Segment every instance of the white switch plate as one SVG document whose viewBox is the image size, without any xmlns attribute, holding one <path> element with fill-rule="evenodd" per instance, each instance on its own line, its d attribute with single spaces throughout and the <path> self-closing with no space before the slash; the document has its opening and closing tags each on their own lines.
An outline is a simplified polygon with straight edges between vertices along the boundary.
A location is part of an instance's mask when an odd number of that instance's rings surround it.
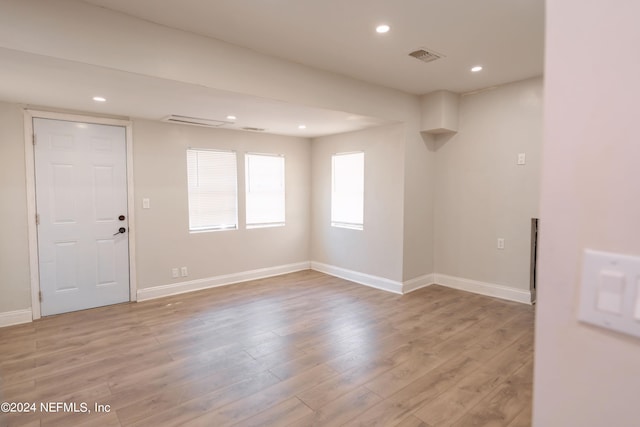
<svg viewBox="0 0 640 427">
<path fill-rule="evenodd" d="M 148 198 L 143 198 L 142 203 L 143 210 L 144 209 L 150 209 L 150 199 Z"/>
<path fill-rule="evenodd" d="M 639 277 L 634 285 L 634 286 L 636 290 L 636 297 L 634 314 L 634 318 L 638 321 L 640 321 L 640 277 Z"/>
<path fill-rule="evenodd" d="M 181 275 L 182 277 L 186 277 L 188 276 L 188 272 L 187 267 L 181 267 Z"/>
<path fill-rule="evenodd" d="M 497 241 L 497 248 L 500 249 L 504 249 L 504 238 L 498 238 Z"/>
<path fill-rule="evenodd" d="M 580 321 L 588 323 L 634 336 L 640 337 L 640 257 L 590 250 L 584 250 L 582 273 L 582 279 L 578 317 Z"/>
<path fill-rule="evenodd" d="M 601 270 L 599 274 L 598 283 L 598 288 L 596 298 L 597 302 L 596 306 L 597 310 L 622 315 L 623 301 L 624 292 L 627 285 L 626 280 L 626 275 L 622 272 L 606 270 Z"/>
<path fill-rule="evenodd" d="M 172 268 L 172 278 L 178 278 L 179 276 L 179 272 L 178 268 Z"/>
<path fill-rule="evenodd" d="M 520 165 L 525 165 L 526 163 L 526 153 L 518 153 L 517 160 L 517 164 Z"/>
</svg>

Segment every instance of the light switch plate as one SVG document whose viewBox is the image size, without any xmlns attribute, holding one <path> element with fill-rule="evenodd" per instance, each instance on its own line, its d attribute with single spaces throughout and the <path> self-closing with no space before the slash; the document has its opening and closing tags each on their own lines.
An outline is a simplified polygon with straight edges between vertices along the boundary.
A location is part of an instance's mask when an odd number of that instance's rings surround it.
<svg viewBox="0 0 640 427">
<path fill-rule="evenodd" d="M 588 249 L 584 251 L 579 311 L 578 316 L 580 321 L 635 336 L 640 338 L 640 322 L 638 308 L 640 301 L 640 257 L 597 251 Z"/>
<path fill-rule="evenodd" d="M 635 307 L 634 314 L 634 318 L 638 321 L 640 321 L 640 277 L 638 277 L 634 286 L 636 290 Z"/>
<path fill-rule="evenodd" d="M 526 153 L 518 153 L 517 160 L 517 164 L 520 165 L 525 165 L 526 163 Z"/>
<path fill-rule="evenodd" d="M 626 285 L 626 276 L 624 273 L 617 271 L 601 270 L 599 274 L 598 282 L 597 297 L 596 295 L 597 302 L 596 306 L 597 310 L 613 313 L 613 314 L 622 315 L 623 299 Z"/>
</svg>

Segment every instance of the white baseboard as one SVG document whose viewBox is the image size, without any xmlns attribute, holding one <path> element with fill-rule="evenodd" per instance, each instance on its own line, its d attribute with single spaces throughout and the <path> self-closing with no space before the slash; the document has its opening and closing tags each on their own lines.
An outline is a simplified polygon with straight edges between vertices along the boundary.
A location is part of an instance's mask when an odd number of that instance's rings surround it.
<svg viewBox="0 0 640 427">
<path fill-rule="evenodd" d="M 138 289 L 137 294 L 137 302 L 205 289 L 233 284 L 246 281 L 270 277 L 310 269 L 310 262 L 302 262 L 298 263 L 259 269 L 236 273 L 188 281 Z"/>
<path fill-rule="evenodd" d="M 406 294 L 411 292 L 434 284 L 438 284 L 443 286 L 488 296 L 527 304 L 531 304 L 531 297 L 530 292 L 500 285 L 434 273 L 421 276 L 402 282 L 395 281 L 388 279 L 317 262 L 311 261 L 311 269 L 327 274 L 338 277 L 357 283 L 382 290 L 398 294 Z"/>
<path fill-rule="evenodd" d="M 456 277 L 440 274 L 435 274 L 435 283 L 444 286 L 479 294 L 498 298 L 527 304 L 531 304 L 531 292 L 500 285 L 476 281 L 474 280 Z"/>
<path fill-rule="evenodd" d="M 357 283 L 378 289 L 398 294 L 403 294 L 403 284 L 400 282 L 351 270 L 346 269 L 313 261 L 311 263 L 311 269 L 330 275 L 348 280 Z"/>
<path fill-rule="evenodd" d="M 3 327 L 32 322 L 32 309 L 24 309 L 13 311 L 0 313 L 0 327 Z"/>
<path fill-rule="evenodd" d="M 425 274 L 427 275 L 420 276 L 403 282 L 403 295 L 408 293 L 431 285 L 436 283 L 435 278 L 435 274 Z"/>
</svg>

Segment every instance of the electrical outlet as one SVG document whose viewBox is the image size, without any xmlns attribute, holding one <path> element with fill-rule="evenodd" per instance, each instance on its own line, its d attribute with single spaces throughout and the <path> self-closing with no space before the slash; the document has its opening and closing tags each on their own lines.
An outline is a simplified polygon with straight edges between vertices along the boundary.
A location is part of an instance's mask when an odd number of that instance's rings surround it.
<svg viewBox="0 0 640 427">
<path fill-rule="evenodd" d="M 518 153 L 517 160 L 517 164 L 520 165 L 525 165 L 526 163 L 526 153 Z"/>
<path fill-rule="evenodd" d="M 181 268 L 181 276 L 183 277 L 187 277 L 188 275 L 188 271 L 186 266 L 182 267 Z"/>
<path fill-rule="evenodd" d="M 143 198 L 142 203 L 143 210 L 144 209 L 150 209 L 150 199 L 148 198 Z"/>
<path fill-rule="evenodd" d="M 179 272 L 178 268 L 172 268 L 172 277 L 174 278 L 178 278 L 179 276 Z"/>
<path fill-rule="evenodd" d="M 497 248 L 500 249 L 504 249 L 504 238 L 498 238 L 497 241 Z"/>
</svg>

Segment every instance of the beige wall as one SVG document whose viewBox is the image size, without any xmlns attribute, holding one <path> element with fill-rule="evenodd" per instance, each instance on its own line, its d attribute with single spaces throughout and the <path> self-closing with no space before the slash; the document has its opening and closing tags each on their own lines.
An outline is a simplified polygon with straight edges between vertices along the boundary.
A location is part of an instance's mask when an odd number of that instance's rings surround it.
<svg viewBox="0 0 640 427">
<path fill-rule="evenodd" d="M 170 278 L 171 267 L 188 266 L 190 280 L 312 260 L 400 282 L 435 272 L 526 289 L 528 285 L 528 219 L 536 214 L 538 127 L 540 79 L 500 87 L 494 91 L 464 98 L 461 107 L 461 132 L 449 141 L 436 143 L 420 136 L 414 114 L 407 123 L 315 139 L 312 143 L 306 139 L 174 125 L 134 119 L 134 156 L 138 284 L 140 289 L 186 280 Z M 287 155 L 287 227 L 195 234 L 188 234 L 184 150 L 189 146 L 235 149 L 242 152 L 273 150 Z M 2 130 L 3 185 L 7 202 L 2 205 L 2 218 L 14 225 L 9 231 L 11 238 L 3 240 L 1 264 L 6 278 L 0 312 L 29 308 L 30 295 L 26 224 L 26 204 L 22 111 L 18 105 L 4 104 L 1 110 Z M 361 232 L 330 227 L 330 155 L 336 152 L 362 150 L 366 151 L 366 173 L 365 230 Z M 528 162 L 525 168 L 515 166 L 515 154 L 525 150 Z M 494 234 L 477 232 L 474 228 L 478 215 Z M 504 253 L 494 250 L 498 231 L 507 241 Z M 150 197 L 152 209 L 141 210 L 141 198 Z M 240 189 L 243 183 L 243 161 L 239 161 Z M 241 197 L 240 218 L 245 213 Z"/>
<path fill-rule="evenodd" d="M 418 121 L 406 125 L 406 132 L 404 182 L 404 221 L 403 244 L 403 282 L 436 272 L 434 266 L 434 201 L 435 179 L 435 154 L 428 144 L 421 136 L 417 125 Z"/>
<path fill-rule="evenodd" d="M 0 103 L 0 222 L 3 226 L 2 238 L 0 238 L 0 313 L 31 308 L 30 295 L 29 256 L 27 226 L 27 207 L 25 174 L 25 147 L 22 109 L 13 104 Z"/>
<path fill-rule="evenodd" d="M 211 277 L 263 268 L 309 261 L 310 140 L 306 139 L 168 124 L 143 120 L 134 120 L 134 184 L 136 219 L 135 223 L 137 274 L 138 289 L 182 281 Z M 27 205 L 22 108 L 14 104 L 0 103 L 0 187 L 2 191 L 2 202 L 0 206 L 0 221 L 6 225 L 3 239 L 0 239 L 0 313 L 31 308 L 27 224 Z M 188 227 L 186 157 L 186 147 L 232 149 L 238 151 L 240 230 L 189 234 Z M 271 152 L 285 155 L 286 171 L 286 225 L 282 227 L 246 230 L 244 226 L 244 159 L 240 155 L 245 152 Z M 190 274 L 187 278 L 172 279 L 171 268 L 187 266 Z M 143 196 L 151 200 L 151 210 L 141 209 Z"/>
<path fill-rule="evenodd" d="M 403 231 L 404 125 L 391 125 L 366 130 L 313 139 L 312 144 L 312 185 L 311 260 L 396 281 L 402 281 Z M 364 230 L 354 230 L 335 227 L 331 227 L 331 156 L 337 152 L 365 151 L 365 169 Z"/>
<path fill-rule="evenodd" d="M 537 310 L 534 397 L 534 427 L 597 426 L 635 427 L 639 425 L 638 400 L 640 393 L 640 340 L 578 322 L 577 313 L 580 292 L 582 255 L 584 248 L 640 256 L 640 144 L 638 140 L 638 112 L 640 61 L 638 56 L 640 3 L 633 1 L 601 2 L 565 1 L 547 1 L 547 35 L 545 91 L 545 133 L 541 191 L 541 234 L 540 281 Z"/>
<path fill-rule="evenodd" d="M 538 188 L 542 134 L 542 80 L 537 78 L 501 86 L 493 90 L 461 97 L 460 103 L 459 132 L 454 135 L 440 135 L 435 138 L 435 213 L 434 226 L 435 269 L 436 273 L 524 290 L 529 290 L 530 236 L 530 218 L 538 216 Z M 526 153 L 526 166 L 517 165 L 517 153 Z M 497 238 L 505 238 L 505 250 L 497 250 Z"/>
<path fill-rule="evenodd" d="M 138 119 L 134 123 L 134 174 L 136 205 L 136 228 L 138 288 L 146 288 L 185 280 L 171 278 L 171 267 L 187 266 L 189 271 L 188 280 L 204 278 L 307 261 L 309 256 L 310 139 L 176 125 Z M 237 150 L 238 159 L 239 230 L 193 233 L 188 232 L 188 213 L 186 151 L 188 147 Z M 245 229 L 244 181 L 244 152 L 276 153 L 285 155 L 286 225 L 282 227 Z M 151 209 L 142 209 L 142 198 L 150 198 Z"/>
</svg>

